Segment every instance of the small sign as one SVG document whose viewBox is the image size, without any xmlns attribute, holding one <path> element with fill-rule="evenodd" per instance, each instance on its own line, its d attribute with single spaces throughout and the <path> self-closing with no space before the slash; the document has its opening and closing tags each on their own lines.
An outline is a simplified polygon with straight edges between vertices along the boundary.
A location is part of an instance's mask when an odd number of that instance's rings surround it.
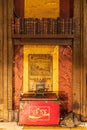
<svg viewBox="0 0 87 130">
<path fill-rule="evenodd" d="M 46 120 L 44 121 L 50 120 L 50 106 L 30 106 L 29 109 L 29 118 L 30 120 L 34 120 L 35 121 L 36 120 L 41 121 L 44 120 L 42 121 Z"/>
<path fill-rule="evenodd" d="M 45 89 L 46 87 L 48 91 L 52 91 L 53 83 L 53 58 L 51 54 L 29 54 L 28 57 L 28 62 L 29 60 L 28 64 L 29 63 L 28 67 L 29 81 L 28 79 L 29 85 L 29 91 L 36 91 L 37 89 L 37 84 L 43 84 Z"/>
</svg>

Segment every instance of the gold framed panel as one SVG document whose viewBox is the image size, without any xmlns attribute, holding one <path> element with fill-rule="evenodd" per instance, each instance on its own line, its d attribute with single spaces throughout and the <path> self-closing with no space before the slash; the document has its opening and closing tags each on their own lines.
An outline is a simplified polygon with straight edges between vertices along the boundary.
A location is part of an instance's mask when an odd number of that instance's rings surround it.
<svg viewBox="0 0 87 130">
<path fill-rule="evenodd" d="M 52 91 L 53 85 L 53 58 L 51 54 L 29 54 L 28 57 L 28 62 L 29 60 L 28 64 L 29 62 L 28 68 L 29 74 L 28 72 L 29 78 L 28 82 L 29 86 L 29 92 L 32 91 L 36 91 L 37 88 L 35 88 L 39 85 L 40 87 L 41 85 L 45 87 L 44 88 L 48 91 Z"/>
<path fill-rule="evenodd" d="M 59 62 L 58 64 L 59 60 L 58 62 L 59 57 L 58 59 L 59 55 L 59 47 L 54 45 L 48 46 L 50 45 L 24 45 L 24 67 L 23 78 L 24 76 L 23 81 L 23 93 L 27 93 L 28 92 L 30 88 L 29 87 L 29 63 L 30 65 L 29 60 L 29 56 L 33 55 L 37 55 L 41 56 L 41 54 L 44 59 L 44 56 L 49 56 L 53 58 L 52 62 L 52 66 L 51 70 L 52 68 L 51 72 L 52 70 L 51 74 L 52 72 L 51 78 L 52 88 L 49 90 L 53 90 L 51 91 L 58 93 L 58 78 L 59 80 L 58 75 L 60 74 L 58 74 L 59 72 L 58 66 Z M 44 75 L 49 77 L 51 75 Z M 47 64 L 45 61 L 45 65 L 47 66 Z M 41 65 L 43 65 L 42 63 Z M 51 65 L 51 62 L 50 63 Z M 37 78 L 38 80 L 38 77 Z"/>
</svg>

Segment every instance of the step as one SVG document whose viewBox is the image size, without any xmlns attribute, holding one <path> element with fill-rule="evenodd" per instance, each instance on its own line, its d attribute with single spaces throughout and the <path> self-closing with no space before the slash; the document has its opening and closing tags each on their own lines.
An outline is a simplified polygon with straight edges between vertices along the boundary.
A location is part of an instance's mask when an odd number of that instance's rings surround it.
<svg viewBox="0 0 87 130">
<path fill-rule="evenodd" d="M 53 129 L 58 130 L 87 130 L 87 127 L 82 127 L 70 128 L 66 128 L 55 126 L 25 126 L 24 125 L 23 130 L 55 130 Z"/>
</svg>

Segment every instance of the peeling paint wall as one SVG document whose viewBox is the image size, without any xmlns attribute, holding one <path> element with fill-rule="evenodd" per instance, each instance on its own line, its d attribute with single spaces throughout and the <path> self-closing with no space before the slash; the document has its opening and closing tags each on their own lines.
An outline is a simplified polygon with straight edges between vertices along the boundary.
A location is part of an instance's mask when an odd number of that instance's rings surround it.
<svg viewBox="0 0 87 130">
<path fill-rule="evenodd" d="M 68 104 L 67 108 L 69 112 L 70 111 L 72 110 L 72 50 L 71 46 L 59 46 L 59 59 L 58 63 L 59 67 L 57 68 L 59 68 L 58 77 L 58 79 L 59 77 L 58 82 L 60 84 L 56 85 L 60 87 L 56 89 L 59 90 L 57 91 L 61 91 L 65 93 L 65 94 L 68 98 Z M 18 109 L 19 107 L 20 93 L 23 92 L 23 77 L 24 79 L 23 75 L 24 67 L 23 69 L 24 65 L 23 67 L 24 62 L 23 64 L 24 60 L 24 56 L 23 52 L 24 46 L 18 45 L 16 45 L 14 49 L 14 61 L 13 74 L 14 72 L 13 81 L 13 103 L 14 109 Z M 56 86 L 54 87 L 56 88 Z"/>
</svg>

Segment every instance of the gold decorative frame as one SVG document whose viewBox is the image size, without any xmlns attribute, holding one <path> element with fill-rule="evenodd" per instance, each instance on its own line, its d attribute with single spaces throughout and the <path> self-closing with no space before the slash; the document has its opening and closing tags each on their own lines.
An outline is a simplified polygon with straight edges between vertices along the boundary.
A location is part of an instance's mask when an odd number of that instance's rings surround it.
<svg viewBox="0 0 87 130">
<path fill-rule="evenodd" d="M 24 65 L 23 80 L 23 93 L 27 93 L 29 90 L 29 80 L 28 82 L 29 78 L 29 69 L 28 71 L 29 67 L 28 69 L 29 63 L 29 62 L 28 58 L 29 54 L 48 54 L 52 55 L 53 59 L 53 75 L 52 78 L 53 76 L 52 82 L 53 80 L 53 90 L 52 88 L 53 92 L 59 93 L 58 92 L 58 81 L 59 77 L 58 79 L 59 75 L 58 66 L 59 62 L 58 64 L 59 60 L 58 61 L 59 57 L 58 59 L 59 55 L 59 47 L 58 46 L 50 45 L 52 46 L 46 45 L 24 45 Z"/>
<path fill-rule="evenodd" d="M 28 73 L 29 77 L 28 75 L 29 81 L 28 79 L 29 85 L 29 92 L 32 91 L 36 91 L 38 85 L 40 88 L 40 86 L 44 86 L 44 89 L 48 91 L 52 91 L 53 85 L 53 58 L 51 54 L 29 54 L 28 57 L 29 62 L 28 69 Z"/>
</svg>

